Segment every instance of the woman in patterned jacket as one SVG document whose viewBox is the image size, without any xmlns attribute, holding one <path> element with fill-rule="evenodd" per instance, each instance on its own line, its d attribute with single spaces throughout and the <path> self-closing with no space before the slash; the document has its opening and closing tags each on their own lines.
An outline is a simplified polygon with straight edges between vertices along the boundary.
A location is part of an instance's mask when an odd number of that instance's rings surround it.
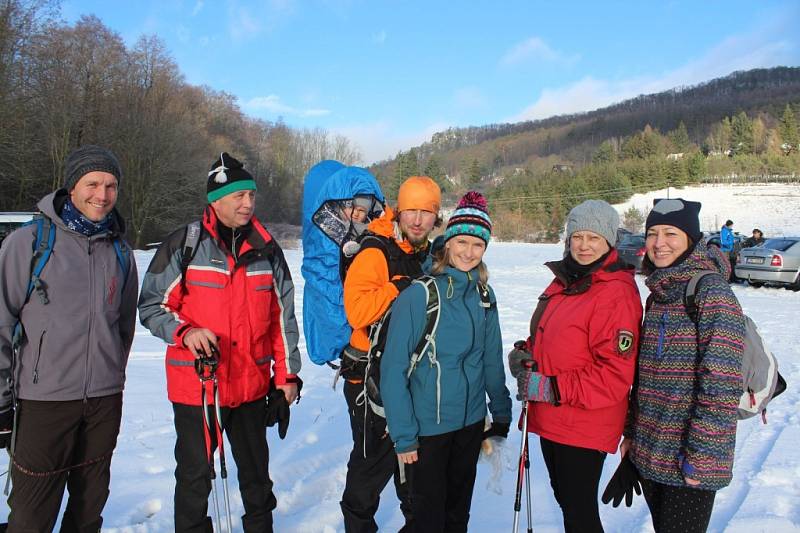
<svg viewBox="0 0 800 533">
<path fill-rule="evenodd" d="M 737 420 L 737 408 L 742 389 L 741 365 L 744 331 L 743 311 L 727 282 L 731 266 L 716 247 L 707 247 L 699 227 L 700 203 L 676 199 L 656 200 L 646 222 L 646 257 L 643 267 L 648 276 L 645 283 L 651 291 L 641 335 L 637 379 L 634 386 L 621 454 L 631 460 L 641 476 L 642 486 L 656 532 L 704 532 L 708 527 L 716 491 L 728 485 L 731 481 Z M 720 274 L 702 277 L 696 292 L 697 315 L 693 321 L 683 301 L 687 285 L 695 273 L 711 270 Z"/>
</svg>

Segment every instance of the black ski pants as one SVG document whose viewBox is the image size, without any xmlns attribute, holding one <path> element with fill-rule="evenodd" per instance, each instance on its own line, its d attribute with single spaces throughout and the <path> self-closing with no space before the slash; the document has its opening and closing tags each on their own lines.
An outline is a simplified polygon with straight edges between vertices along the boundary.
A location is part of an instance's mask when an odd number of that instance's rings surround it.
<svg viewBox="0 0 800 533">
<path fill-rule="evenodd" d="M 706 533 L 709 524 L 715 499 L 716 491 L 691 488 L 687 486 L 670 486 L 642 478 L 642 490 L 651 513 L 652 520 L 656 533 Z"/>
<path fill-rule="evenodd" d="M 119 432 L 122 409 L 122 394 L 72 401 L 45 401 L 19 400 L 14 464 L 11 469 L 12 489 L 8 502 L 10 508 L 8 532 L 49 532 L 54 528 L 62 502 L 65 486 L 69 494 L 61 526 L 61 532 L 98 532 L 102 524 L 101 514 L 109 495 L 110 465 Z"/>
<path fill-rule="evenodd" d="M 232 455 L 237 467 L 239 488 L 245 512 L 242 521 L 244 532 L 273 532 L 272 512 L 276 506 L 276 499 L 272 491 L 273 485 L 268 472 L 269 453 L 266 436 L 266 399 L 262 398 L 233 408 L 221 408 L 222 425 L 230 443 L 231 450 L 225 449 L 228 463 Z M 173 403 L 174 419 L 177 438 L 175 448 L 176 468 L 175 472 L 176 484 L 174 499 L 176 532 L 213 532 L 212 521 L 208 514 L 208 502 L 212 484 L 206 448 L 202 407 Z M 218 461 L 215 466 L 220 513 L 224 513 L 224 501 Z M 212 425 L 210 435 L 213 453 L 217 446 L 216 436 L 213 428 L 213 406 L 209 406 L 209 414 Z M 220 520 L 225 523 L 226 517 Z"/>
<path fill-rule="evenodd" d="M 386 420 L 370 412 L 365 425 L 365 404 L 357 405 L 357 398 L 363 389 L 363 385 L 345 381 L 343 389 L 347 403 L 353 441 L 353 448 L 350 455 L 344 492 L 340 504 L 343 514 L 346 533 L 373 533 L 379 530 L 374 518 L 379 506 L 380 495 L 390 479 L 394 476 L 395 488 L 405 520 L 405 527 L 400 531 L 412 531 L 412 514 L 408 485 L 400 483 L 397 458 L 393 444 L 386 431 Z M 367 455 L 365 458 L 365 438 Z"/>
<path fill-rule="evenodd" d="M 439 435 L 419 437 L 418 459 L 416 463 L 406 465 L 411 486 L 412 511 L 415 518 L 413 533 L 463 533 L 467 532 L 472 498 L 484 428 L 484 420 L 455 431 Z"/>
<path fill-rule="evenodd" d="M 571 446 L 551 441 L 540 437 L 540 444 L 545 464 L 549 474 L 550 482 L 556 500 L 561 508 L 564 521 L 565 533 L 603 533 L 603 528 L 599 517 L 598 498 L 598 488 L 606 453 L 596 450 Z"/>
</svg>

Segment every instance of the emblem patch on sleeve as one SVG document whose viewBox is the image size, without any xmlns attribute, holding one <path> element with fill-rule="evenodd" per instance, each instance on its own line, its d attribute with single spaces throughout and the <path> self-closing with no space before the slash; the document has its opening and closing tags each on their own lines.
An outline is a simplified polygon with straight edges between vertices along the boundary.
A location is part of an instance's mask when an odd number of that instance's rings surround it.
<svg viewBox="0 0 800 533">
<path fill-rule="evenodd" d="M 625 357 L 629 356 L 634 344 L 634 337 L 633 333 L 627 330 L 620 329 L 618 335 L 617 350 L 620 355 Z"/>
</svg>

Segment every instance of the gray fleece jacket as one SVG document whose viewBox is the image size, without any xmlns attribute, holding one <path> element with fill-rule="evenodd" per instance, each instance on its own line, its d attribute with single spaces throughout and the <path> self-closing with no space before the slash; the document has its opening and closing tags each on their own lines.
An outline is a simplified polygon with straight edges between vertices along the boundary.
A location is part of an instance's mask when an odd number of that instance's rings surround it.
<svg viewBox="0 0 800 533">
<path fill-rule="evenodd" d="M 15 387 L 17 398 L 32 400 L 64 401 L 111 395 L 123 391 L 126 365 L 134 334 L 138 283 L 137 272 L 132 252 L 127 279 L 123 279 L 123 272 L 113 246 L 113 235 L 124 232 L 124 222 L 116 211 L 113 231 L 87 237 L 67 228 L 57 212 L 66 200 L 67 192 L 62 189 L 46 196 L 37 204 L 43 215 L 51 219 L 56 233 L 52 253 L 40 277 L 45 286 L 49 303 L 44 304 L 35 291 L 26 301 L 36 229 L 35 225 L 20 228 L 7 237 L 0 248 L 0 412 L 8 408 L 12 402 L 11 387 Z M 19 318 L 25 334 L 15 362 L 11 345 L 14 326 Z"/>
</svg>

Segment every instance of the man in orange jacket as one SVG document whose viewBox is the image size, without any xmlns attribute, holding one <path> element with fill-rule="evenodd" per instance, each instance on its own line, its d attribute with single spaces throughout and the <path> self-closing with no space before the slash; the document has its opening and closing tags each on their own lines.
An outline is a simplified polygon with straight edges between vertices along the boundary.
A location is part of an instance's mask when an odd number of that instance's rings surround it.
<svg viewBox="0 0 800 533">
<path fill-rule="evenodd" d="M 412 530 L 411 509 L 407 487 L 399 482 L 398 465 L 392 443 L 388 436 L 385 419 L 373 414 L 362 397 L 367 352 L 370 346 L 368 328 L 383 316 L 399 293 L 410 284 L 413 279 L 422 275 L 422 263 L 427 257 L 429 246 L 428 237 L 437 224 L 441 200 L 440 188 L 430 177 L 413 176 L 407 179 L 399 188 L 396 214 L 388 207 L 382 216 L 370 223 L 367 229 L 371 236 L 361 240 L 361 248 L 352 262 L 344 282 L 344 303 L 346 316 L 353 330 L 350 342 L 342 354 L 342 375 L 345 379 L 344 394 L 347 402 L 354 445 L 349 460 L 345 489 L 341 503 L 346 533 L 372 533 L 378 530 L 374 517 L 379 505 L 380 493 L 394 474 L 397 493 L 406 522 L 402 531 Z"/>
</svg>

